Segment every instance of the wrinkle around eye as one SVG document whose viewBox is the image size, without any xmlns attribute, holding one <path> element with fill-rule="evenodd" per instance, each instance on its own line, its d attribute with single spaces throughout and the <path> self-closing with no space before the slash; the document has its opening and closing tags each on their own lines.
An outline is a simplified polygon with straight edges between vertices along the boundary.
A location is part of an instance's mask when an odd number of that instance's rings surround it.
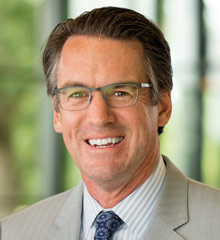
<svg viewBox="0 0 220 240">
<path fill-rule="evenodd" d="M 138 101 L 143 103 L 147 105 L 152 105 L 152 100 L 151 99 L 150 92 L 148 91 L 141 91 L 140 93 L 139 91 Z"/>
</svg>

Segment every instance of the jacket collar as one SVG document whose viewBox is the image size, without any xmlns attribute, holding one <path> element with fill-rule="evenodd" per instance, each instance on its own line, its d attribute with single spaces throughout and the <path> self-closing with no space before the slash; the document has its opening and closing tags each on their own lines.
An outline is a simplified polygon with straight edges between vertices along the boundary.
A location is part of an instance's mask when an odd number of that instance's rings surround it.
<svg viewBox="0 0 220 240">
<path fill-rule="evenodd" d="M 187 187 L 187 179 L 167 158 L 163 157 L 165 163 L 167 167 L 166 177 L 165 178 L 164 185 L 161 191 L 157 201 L 153 212 L 147 229 L 146 234 L 144 239 L 151 239 L 158 240 L 162 239 L 166 240 L 175 240 L 179 239 L 183 240 L 184 238 L 177 234 L 174 230 L 188 222 L 188 218 Z"/>
</svg>

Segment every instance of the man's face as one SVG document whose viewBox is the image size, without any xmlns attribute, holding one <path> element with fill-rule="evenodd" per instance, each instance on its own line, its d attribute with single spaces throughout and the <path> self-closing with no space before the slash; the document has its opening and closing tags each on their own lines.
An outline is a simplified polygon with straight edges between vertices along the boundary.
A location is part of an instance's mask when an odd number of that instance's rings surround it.
<svg viewBox="0 0 220 240">
<path fill-rule="evenodd" d="M 166 97 L 165 104 L 160 104 L 156 106 L 152 106 L 150 99 L 150 89 L 146 88 L 140 91 L 140 100 L 134 106 L 122 108 L 110 108 L 105 102 L 100 91 L 93 92 L 92 101 L 86 109 L 78 111 L 66 111 L 59 107 L 59 112 L 54 111 L 54 123 L 56 131 L 63 134 L 65 144 L 71 156 L 79 168 L 85 182 L 100 182 L 128 181 L 144 174 L 152 172 L 159 157 L 159 143 L 157 131 L 158 125 L 162 126 L 169 120 L 169 114 L 165 108 L 170 104 L 170 100 L 169 93 Z M 75 36 L 69 38 L 66 42 L 62 50 L 60 62 L 58 68 L 58 74 L 57 87 L 59 88 L 76 85 L 80 85 L 95 88 L 114 83 L 133 82 L 149 82 L 146 77 L 144 66 L 143 51 L 141 43 L 137 41 L 123 41 L 87 36 Z M 91 139 L 99 140 L 100 138 L 105 146 L 95 146 L 88 144 Z M 110 144 L 106 145 L 107 140 Z"/>
</svg>

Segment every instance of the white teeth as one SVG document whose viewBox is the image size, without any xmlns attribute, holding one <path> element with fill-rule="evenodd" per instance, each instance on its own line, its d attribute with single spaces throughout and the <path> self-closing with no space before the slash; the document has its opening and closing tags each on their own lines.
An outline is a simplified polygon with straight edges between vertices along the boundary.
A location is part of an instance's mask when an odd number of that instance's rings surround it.
<svg viewBox="0 0 220 240">
<path fill-rule="evenodd" d="M 108 137 L 110 138 L 98 139 L 89 139 L 88 142 L 90 145 L 95 146 L 93 145 L 101 146 L 109 144 L 109 145 L 113 145 L 122 141 L 123 139 L 123 137 L 116 137 L 112 138 Z"/>
<path fill-rule="evenodd" d="M 108 139 L 102 139 L 101 141 L 101 145 L 107 145 L 108 143 Z"/>
<path fill-rule="evenodd" d="M 96 139 L 98 140 L 94 140 L 94 143 L 96 141 L 97 142 L 96 145 L 102 145 L 102 140 L 100 139 Z"/>
</svg>

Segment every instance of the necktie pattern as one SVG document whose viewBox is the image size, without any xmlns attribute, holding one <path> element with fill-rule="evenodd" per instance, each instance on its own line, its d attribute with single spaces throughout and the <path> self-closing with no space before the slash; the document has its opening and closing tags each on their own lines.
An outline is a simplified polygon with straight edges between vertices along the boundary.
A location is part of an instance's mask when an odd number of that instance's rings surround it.
<svg viewBox="0 0 220 240">
<path fill-rule="evenodd" d="M 95 222 L 96 231 L 95 233 L 94 240 L 111 240 L 113 236 L 113 234 L 117 231 L 120 226 L 120 225 L 124 223 L 120 218 L 118 215 L 117 215 L 112 211 L 109 211 L 105 212 L 100 212 L 97 216 Z"/>
</svg>

